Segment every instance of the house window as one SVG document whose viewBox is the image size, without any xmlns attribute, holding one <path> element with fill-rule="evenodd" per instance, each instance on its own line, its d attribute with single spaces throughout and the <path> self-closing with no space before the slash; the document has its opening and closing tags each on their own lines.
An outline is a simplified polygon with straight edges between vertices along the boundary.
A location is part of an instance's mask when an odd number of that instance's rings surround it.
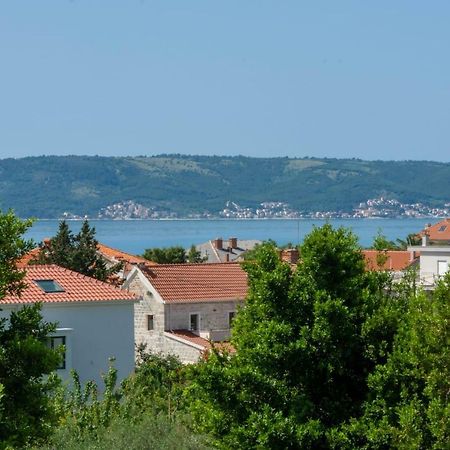
<svg viewBox="0 0 450 450">
<path fill-rule="evenodd" d="M 438 272 L 438 276 L 443 276 L 447 272 L 449 268 L 448 266 L 448 262 L 444 260 L 440 260 L 437 262 L 438 266 L 437 270 Z"/>
<path fill-rule="evenodd" d="M 190 314 L 190 328 L 188 328 L 192 331 L 198 331 L 199 329 L 199 314 L 195 313 L 196 314 Z"/>
<path fill-rule="evenodd" d="M 152 315 L 147 315 L 147 327 L 148 331 L 154 330 L 154 316 Z"/>
<path fill-rule="evenodd" d="M 228 322 L 230 329 L 231 327 L 236 313 L 233 311 L 232 311 L 228 313 Z"/>
<path fill-rule="evenodd" d="M 65 369 L 66 367 L 66 337 L 64 336 L 54 336 L 48 338 L 48 345 L 50 348 L 55 350 L 61 348 L 59 347 L 64 346 L 64 350 L 62 354 L 62 358 L 59 365 L 56 369 Z"/>
<path fill-rule="evenodd" d="M 446 225 L 442 225 L 438 230 L 438 232 L 443 232 L 445 231 L 447 227 Z"/>
</svg>

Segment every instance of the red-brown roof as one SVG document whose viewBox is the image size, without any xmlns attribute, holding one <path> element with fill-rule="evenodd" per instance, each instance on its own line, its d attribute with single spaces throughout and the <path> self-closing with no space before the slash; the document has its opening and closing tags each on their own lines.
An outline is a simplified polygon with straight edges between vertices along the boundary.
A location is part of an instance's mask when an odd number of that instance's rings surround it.
<svg viewBox="0 0 450 450">
<path fill-rule="evenodd" d="M 111 285 L 55 265 L 34 265 L 26 267 L 26 275 L 24 280 L 27 285 L 26 289 L 22 293 L 20 297 L 9 295 L 0 300 L 0 304 L 32 303 L 41 302 L 47 303 L 76 302 L 103 301 L 133 301 L 138 298 L 134 295 L 127 291 L 121 290 Z M 65 291 L 61 292 L 46 293 L 36 284 L 36 280 L 55 280 Z"/>
<path fill-rule="evenodd" d="M 382 251 L 374 250 L 363 250 L 362 252 L 364 257 L 367 270 L 385 270 L 400 271 L 405 269 L 415 261 L 419 255 L 416 251 L 414 255 L 409 251 L 398 251 L 386 250 Z"/>
<path fill-rule="evenodd" d="M 165 332 L 180 338 L 199 346 L 203 347 L 207 351 L 211 350 L 213 345 L 220 350 L 226 350 L 231 353 L 235 352 L 235 348 L 228 342 L 217 342 L 213 344 L 210 341 L 195 334 L 192 331 L 180 329 L 182 330 L 172 330 L 169 332 Z"/>
<path fill-rule="evenodd" d="M 35 259 L 38 257 L 41 250 L 38 246 L 22 256 L 22 258 L 17 262 L 16 266 L 21 269 L 27 267 L 25 266 L 29 265 L 30 261 Z"/>
<path fill-rule="evenodd" d="M 428 234 L 430 240 L 435 241 L 450 241 L 450 218 L 447 218 L 439 222 L 428 227 L 421 231 L 420 235 L 423 236 L 425 233 Z"/>
<path fill-rule="evenodd" d="M 143 268 L 142 271 L 150 282 L 159 293 L 165 302 L 170 303 L 202 302 L 236 300 L 243 300 L 247 293 L 247 275 L 239 263 L 204 263 L 202 264 L 166 264 Z"/>
<path fill-rule="evenodd" d="M 139 256 L 133 255 L 111 247 L 107 246 L 103 244 L 99 243 L 97 247 L 99 252 L 107 258 L 111 258 L 118 261 L 123 261 L 132 264 L 156 265 L 156 263 Z"/>
</svg>

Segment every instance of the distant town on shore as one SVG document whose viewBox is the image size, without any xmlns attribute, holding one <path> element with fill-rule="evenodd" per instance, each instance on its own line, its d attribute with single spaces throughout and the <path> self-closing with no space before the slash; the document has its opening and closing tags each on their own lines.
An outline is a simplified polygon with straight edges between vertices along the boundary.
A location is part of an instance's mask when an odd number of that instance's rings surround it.
<svg viewBox="0 0 450 450">
<path fill-rule="evenodd" d="M 450 203 L 445 204 L 444 208 L 431 207 L 422 203 L 403 203 L 395 199 L 388 199 L 381 197 L 362 202 L 350 212 L 332 210 L 307 212 L 294 210 L 287 202 L 263 202 L 256 208 L 242 206 L 234 201 L 227 201 L 225 206 L 218 214 L 212 212 L 192 213 L 185 216 L 180 216 L 175 213 L 155 208 L 149 208 L 131 200 L 113 204 L 101 209 L 97 215 L 90 218 L 109 220 L 129 220 L 170 219 L 288 219 L 315 218 L 322 219 L 335 218 L 437 218 L 450 216 Z M 80 220 L 88 217 L 74 214 L 65 211 L 59 218 L 73 220 Z"/>
</svg>

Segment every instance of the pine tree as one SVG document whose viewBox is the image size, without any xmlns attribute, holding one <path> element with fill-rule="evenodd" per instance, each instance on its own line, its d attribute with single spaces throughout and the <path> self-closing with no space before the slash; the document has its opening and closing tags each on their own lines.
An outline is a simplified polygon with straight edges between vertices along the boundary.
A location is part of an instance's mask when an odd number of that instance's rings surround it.
<svg viewBox="0 0 450 450">
<path fill-rule="evenodd" d="M 32 263 L 39 264 L 56 264 L 82 274 L 88 276 L 104 281 L 111 275 L 116 273 L 122 268 L 122 264 L 119 263 L 109 268 L 106 267 L 106 263 L 98 253 L 98 242 L 95 236 L 96 232 L 95 227 L 91 227 L 86 219 L 83 223 L 79 233 L 74 236 L 65 221 L 60 222 L 59 229 L 57 235 L 51 239 L 48 246 L 43 246 L 39 255 Z"/>
</svg>

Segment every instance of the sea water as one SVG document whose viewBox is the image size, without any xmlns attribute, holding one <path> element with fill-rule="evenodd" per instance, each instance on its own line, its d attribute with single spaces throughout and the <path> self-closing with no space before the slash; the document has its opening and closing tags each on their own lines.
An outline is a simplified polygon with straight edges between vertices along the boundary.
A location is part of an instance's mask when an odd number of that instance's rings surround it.
<svg viewBox="0 0 450 450">
<path fill-rule="evenodd" d="M 93 220 L 89 223 L 95 227 L 97 240 L 107 245 L 134 254 L 142 254 L 146 248 L 180 245 L 187 248 L 194 244 L 199 244 L 221 236 L 225 241 L 230 237 L 241 239 L 274 240 L 280 245 L 301 243 L 305 235 L 309 233 L 314 226 L 321 226 L 327 222 L 336 227 L 342 226 L 350 229 L 357 235 L 362 246 L 369 246 L 372 242 L 375 235 L 380 231 L 390 240 L 403 239 L 409 234 L 421 231 L 427 223 L 436 222 L 440 219 L 331 219 L 327 221 L 318 219 L 257 219 L 239 220 L 235 219 L 201 220 Z M 55 220 L 41 220 L 35 222 L 25 236 L 39 242 L 45 238 L 54 236 L 57 232 L 59 222 Z M 82 221 L 69 221 L 69 226 L 74 233 L 78 232 L 81 226 Z"/>
</svg>

